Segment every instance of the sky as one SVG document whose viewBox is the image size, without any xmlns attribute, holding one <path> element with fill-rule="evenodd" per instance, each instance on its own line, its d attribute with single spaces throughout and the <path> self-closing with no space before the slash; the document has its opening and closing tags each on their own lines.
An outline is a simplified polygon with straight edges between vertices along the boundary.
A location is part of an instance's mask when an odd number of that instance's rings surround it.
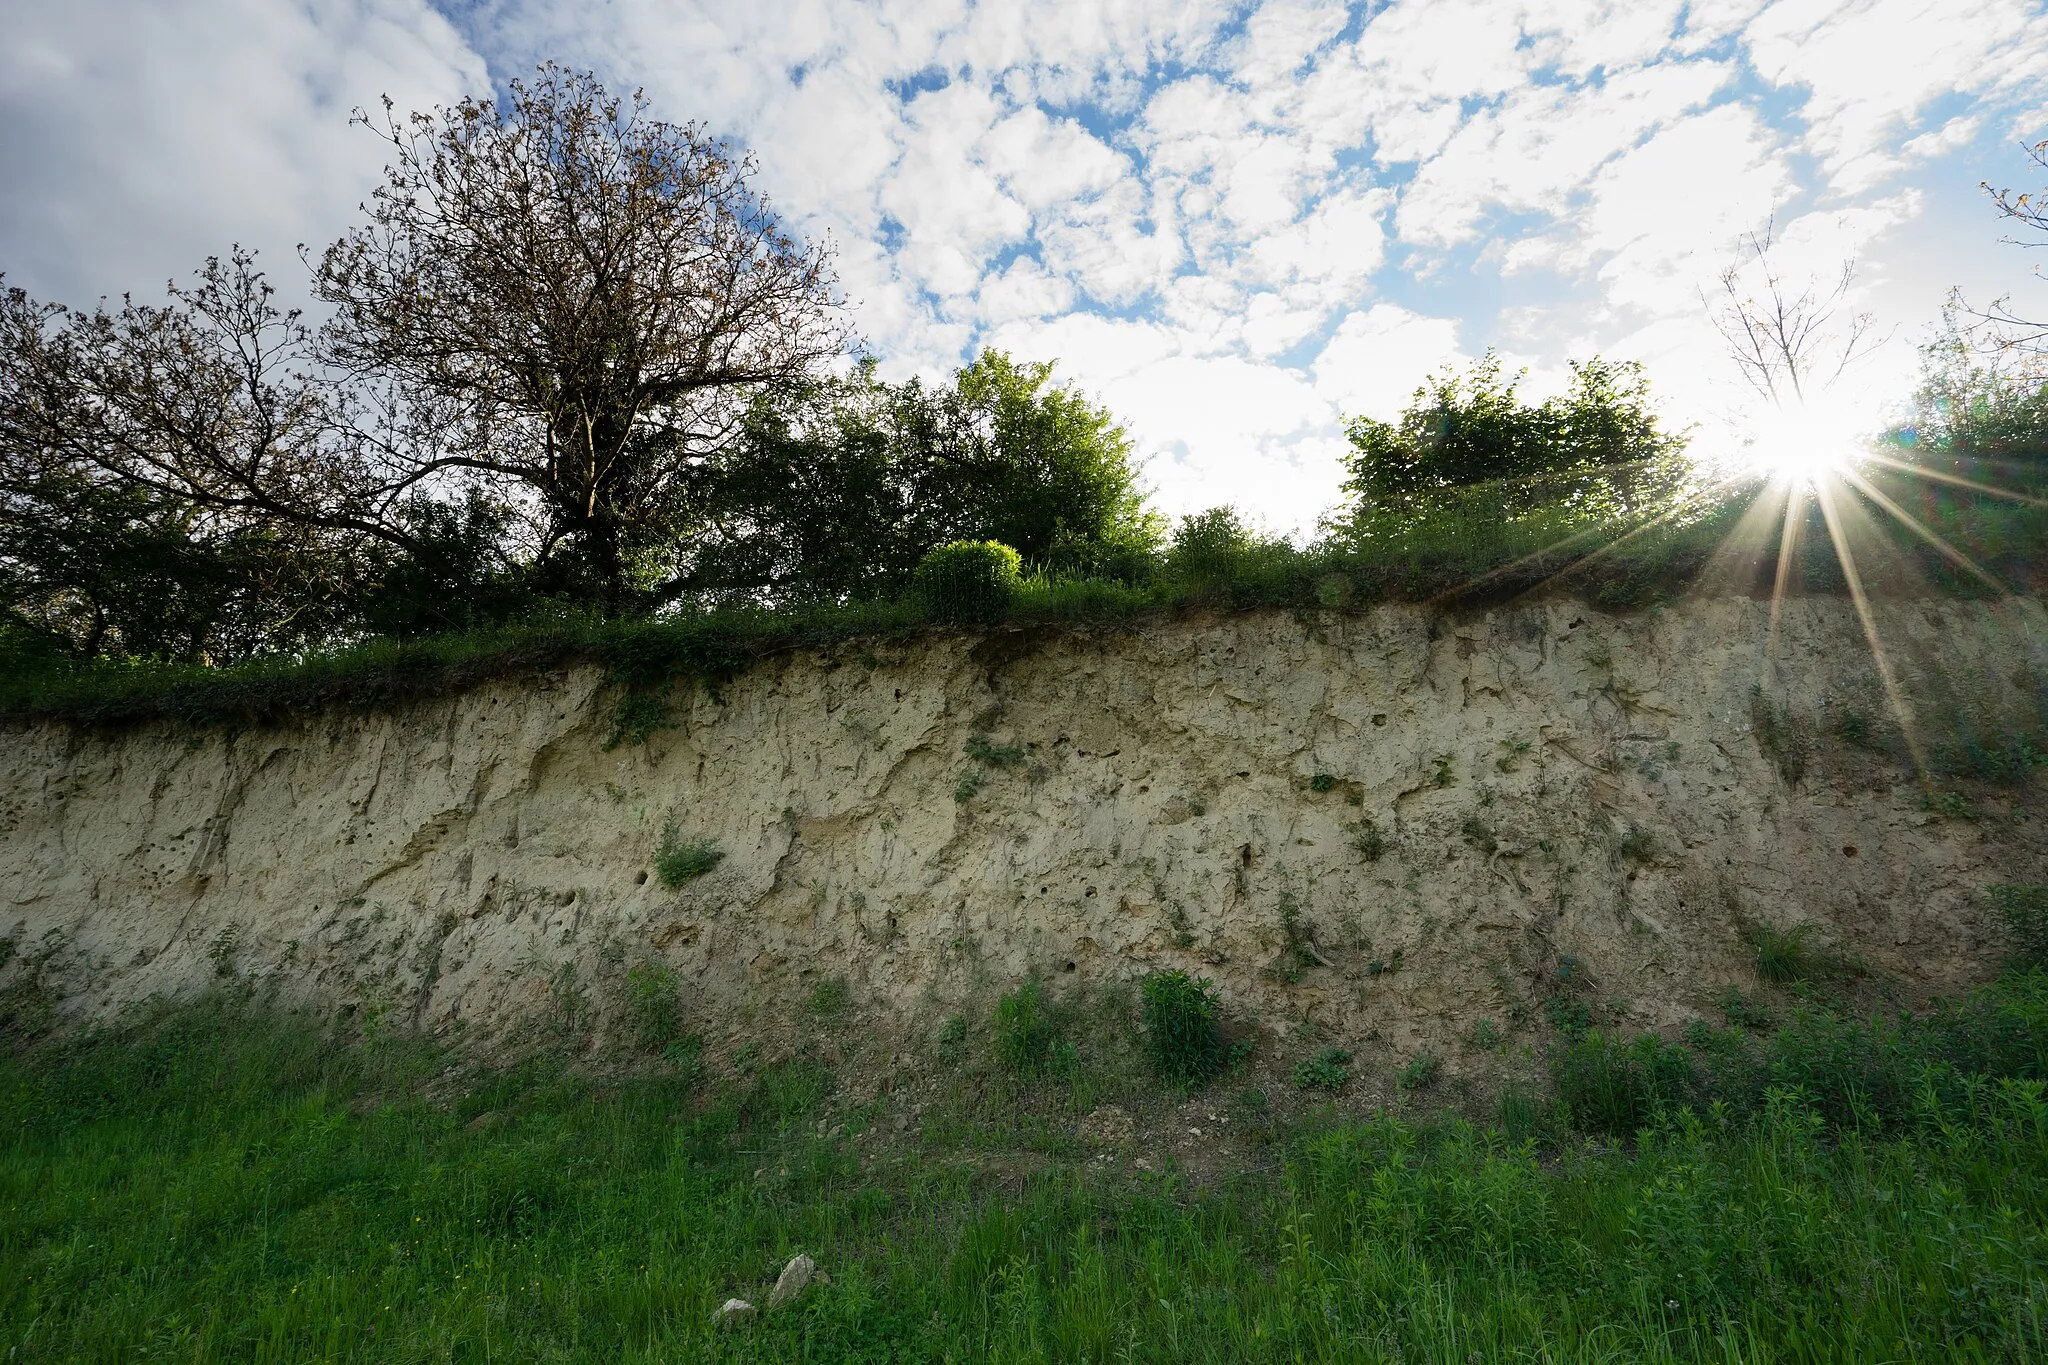
<svg viewBox="0 0 2048 1365">
<path fill-rule="evenodd" d="M 1857 265 L 1850 307 L 1873 313 L 1882 344 L 1844 375 L 1831 401 L 1881 424 L 1910 391 L 1918 353 L 1950 288 L 2048 310 L 2047 254 L 2013 245 L 1979 184 L 2041 190 L 2021 146 L 2048 137 L 2048 0 L 1401 0 L 1351 5 L 1300 0 L 1063 0 L 1057 4 L 810 0 L 0 0 L 0 273 L 38 297 L 77 304 L 129 290 L 147 298 L 236 242 L 255 249 L 289 298 L 306 286 L 297 246 L 319 247 L 349 228 L 382 163 L 382 144 L 348 118 L 388 94 L 402 111 L 493 92 L 547 58 L 594 71 L 617 91 L 643 87 L 658 118 L 699 122 L 754 151 L 760 188 L 798 232 L 832 241 L 857 332 L 891 376 L 943 376 L 984 346 L 1047 360 L 1126 422 L 1159 507 L 1176 515 L 1230 502 L 1279 532 L 1307 533 L 1339 496 L 1345 418 L 1394 416 L 1427 372 L 1498 349 L 1537 397 L 1565 384 L 1570 359 L 1642 360 L 1670 423 L 1695 427 L 1702 448 L 1739 441 L 1760 422 L 1702 300 L 1746 233 L 1774 224 L 1780 269 L 1798 281 Z"/>
</svg>

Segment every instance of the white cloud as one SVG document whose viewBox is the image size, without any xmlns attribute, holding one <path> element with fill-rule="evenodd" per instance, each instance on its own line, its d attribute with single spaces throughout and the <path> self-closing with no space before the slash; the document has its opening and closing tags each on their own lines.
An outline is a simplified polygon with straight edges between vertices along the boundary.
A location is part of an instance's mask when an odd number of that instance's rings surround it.
<svg viewBox="0 0 2048 1365">
<path fill-rule="evenodd" d="M 96 0 L 92 3 L 17 6 L 10 12 L 8 42 L 0 48 L 0 119 L 10 131 L 0 146 L 0 237 L 11 282 L 75 303 L 127 289 L 153 294 L 168 277 L 185 278 L 208 254 L 224 254 L 235 240 L 256 249 L 289 298 L 298 294 L 302 272 L 288 254 L 298 241 L 320 244 L 338 234 L 379 175 L 384 149 L 365 129 L 349 127 L 350 111 L 389 93 L 404 108 L 447 102 L 483 85 L 484 67 L 443 18 L 419 0 L 329 0 L 325 3 L 240 0 L 172 7 L 141 0 Z"/>
<path fill-rule="evenodd" d="M 1049 357 L 1125 415 L 1175 511 L 1235 497 L 1280 525 L 1306 525 L 1334 494 L 1342 412 L 1392 413 L 1434 365 L 1504 343 L 1526 355 L 1535 385 L 1558 382 L 1565 358 L 1599 351 L 1651 360 L 1674 400 L 1708 412 L 1725 369 L 1696 291 L 1724 263 L 1734 234 L 1777 212 L 1788 251 L 1861 253 L 1867 298 L 1931 313 L 1949 276 L 1994 284 L 1995 223 L 1930 207 L 1935 185 L 1976 183 L 1975 161 L 2029 115 L 2048 62 L 2043 0 L 1517 0 L 1088 0 L 1037 8 L 938 0 L 761 0 L 433 0 L 210 0 L 19 5 L 0 63 L 0 109 L 14 130 L 1 153 L 0 262 L 15 280 L 66 296 L 155 282 L 240 238 L 281 267 L 292 242 L 326 240 L 347 225 L 381 158 L 375 139 L 345 126 L 346 110 L 387 90 L 406 108 L 474 89 L 525 71 L 541 56 L 594 67 L 617 88 L 644 83 L 661 116 L 704 120 L 758 152 L 762 186 L 800 232 L 832 235 L 860 328 L 893 375 L 943 372 L 984 343 Z"/>
</svg>

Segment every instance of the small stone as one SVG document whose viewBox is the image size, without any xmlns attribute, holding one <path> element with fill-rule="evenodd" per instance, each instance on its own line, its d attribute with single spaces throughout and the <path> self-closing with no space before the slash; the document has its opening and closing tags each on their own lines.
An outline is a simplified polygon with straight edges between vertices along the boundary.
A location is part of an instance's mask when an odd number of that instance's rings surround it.
<svg viewBox="0 0 2048 1365">
<path fill-rule="evenodd" d="M 799 1254 L 791 1259 L 784 1267 L 769 1297 L 768 1306 L 771 1310 L 777 1310 L 794 1301 L 810 1283 L 816 1268 L 812 1258 L 805 1254 Z"/>
<path fill-rule="evenodd" d="M 752 1303 L 738 1298 L 730 1298 L 714 1313 L 714 1327 L 730 1327 L 750 1319 L 756 1314 L 756 1308 Z"/>
<path fill-rule="evenodd" d="M 1079 1126 L 1079 1136 L 1085 1141 L 1098 1146 L 1117 1147 L 1129 1144 L 1134 1139 L 1134 1124 L 1127 1112 L 1117 1106 L 1103 1106 L 1084 1117 Z"/>
</svg>

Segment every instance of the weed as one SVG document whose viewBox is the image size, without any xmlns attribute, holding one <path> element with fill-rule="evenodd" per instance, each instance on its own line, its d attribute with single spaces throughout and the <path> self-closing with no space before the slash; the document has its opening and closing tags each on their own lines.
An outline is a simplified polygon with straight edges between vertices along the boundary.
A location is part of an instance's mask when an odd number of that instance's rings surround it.
<svg viewBox="0 0 2048 1365">
<path fill-rule="evenodd" d="M 661 845 L 654 860 L 657 877 L 663 887 L 673 890 L 709 873 L 719 865 L 725 855 L 713 840 L 702 838 L 682 841 L 675 823 L 664 826 Z"/>
<path fill-rule="evenodd" d="M 850 987 L 846 976 L 835 976 L 818 981 L 810 993 L 806 1003 L 810 1012 L 822 1019 L 834 1020 L 844 1013 L 850 1001 Z"/>
<path fill-rule="evenodd" d="M 1325 1047 L 1316 1051 L 1313 1056 L 1297 1063 L 1290 1074 L 1290 1082 L 1299 1090 L 1323 1090 L 1333 1092 L 1340 1090 L 1349 1082 L 1352 1055 L 1342 1048 Z"/>
<path fill-rule="evenodd" d="M 1397 1089 L 1404 1093 L 1422 1090 L 1434 1084 L 1440 1073 L 1442 1064 L 1440 1059 L 1433 1054 L 1425 1052 L 1416 1056 L 1399 1073 L 1396 1081 Z"/>
<path fill-rule="evenodd" d="M 1184 1088 L 1199 1087 L 1213 1078 L 1225 1065 L 1218 998 L 1212 982 L 1177 969 L 1148 974 L 1141 982 L 1142 1016 L 1146 1049 L 1155 1072 L 1167 1083 Z"/>
<path fill-rule="evenodd" d="M 1456 779 L 1452 769 L 1455 757 L 1447 753 L 1438 755 L 1433 761 L 1433 771 L 1430 777 L 1431 784 L 1438 788 L 1444 788 L 1454 784 Z"/>
<path fill-rule="evenodd" d="M 1503 1039 L 1502 1031 L 1493 1019 L 1480 1019 L 1471 1027 L 1466 1040 L 1469 1047 L 1477 1051 L 1490 1051 L 1498 1047 Z"/>
<path fill-rule="evenodd" d="M 1369 961 L 1365 969 L 1368 976 L 1374 977 L 1395 973 L 1401 970 L 1404 964 L 1405 949 L 1396 949 L 1387 959 L 1376 958 Z"/>
<path fill-rule="evenodd" d="M 1811 742 L 1805 724 L 1786 707 L 1773 703 L 1758 684 L 1751 688 L 1751 714 L 1753 731 L 1762 752 L 1773 761 L 1787 786 L 1796 787 L 1804 775 L 1811 750 Z"/>
<path fill-rule="evenodd" d="M 1832 956 L 1812 943 L 1813 925 L 1806 923 L 1785 927 L 1759 922 L 1745 927 L 1741 936 L 1751 949 L 1753 965 L 1761 979 L 1780 984 L 1811 981 L 1834 973 L 1837 968 Z"/>
<path fill-rule="evenodd" d="M 1499 847 L 1498 841 L 1491 829 L 1475 815 L 1466 818 L 1461 827 L 1461 833 L 1465 840 L 1483 854 L 1491 856 Z"/>
<path fill-rule="evenodd" d="M 1973 804 L 1961 793 L 1951 790 L 1931 790 L 1923 793 L 1921 800 L 1921 808 L 1947 819 L 1976 820 L 1979 814 Z"/>
<path fill-rule="evenodd" d="M 1498 745 L 1504 752 L 1494 761 L 1498 771 L 1504 774 L 1515 772 L 1532 747 L 1528 740 L 1501 740 Z"/>
<path fill-rule="evenodd" d="M 998 746 L 993 744 L 987 735 L 979 732 L 970 734 L 964 746 L 965 754 L 978 763 L 991 767 L 1005 768 L 1021 765 L 1027 758 L 1025 747 L 1012 745 Z"/>
<path fill-rule="evenodd" d="M 636 964 L 627 971 L 624 998 L 626 1033 L 642 1049 L 659 1050 L 675 1042 L 680 1031 L 679 1007 L 680 987 L 677 975 L 665 962 L 650 958 Z"/>
<path fill-rule="evenodd" d="M 2006 884 L 1993 886 L 1990 893 L 2010 946 L 2009 958 L 2012 966 L 2020 970 L 2048 970 L 2048 886 Z"/>
<path fill-rule="evenodd" d="M 1496 1121 L 1502 1133 L 1511 1144 L 1520 1144 L 1528 1141 L 1536 1134 L 1541 1116 L 1540 1102 L 1527 1084 L 1512 1081 L 1500 1089 L 1496 1101 Z"/>
<path fill-rule="evenodd" d="M 1576 1126 L 1588 1131 L 1621 1136 L 1632 1135 L 1661 1110 L 1692 1099 L 1696 1083 L 1690 1058 L 1681 1050 L 1665 1044 L 1654 1035 L 1644 1034 L 1628 1044 L 1596 1030 L 1575 1038 L 1552 1058 L 1551 1073 L 1557 1096 Z"/>
<path fill-rule="evenodd" d="M 1717 1003 L 1731 1026 L 1749 1031 L 1766 1032 L 1775 1026 L 1771 1016 L 1755 1002 L 1746 997 L 1737 986 L 1729 985 L 1720 997 Z"/>
<path fill-rule="evenodd" d="M 1012 1074 L 1021 1077 L 1035 1076 L 1044 1070 L 1051 1056 L 1058 1031 L 1037 981 L 1028 980 L 998 1001 L 993 1012 L 993 1044 L 997 1059 Z"/>
<path fill-rule="evenodd" d="M 1326 773 L 1317 773 L 1310 779 L 1309 786 L 1312 791 L 1318 793 L 1325 793 L 1335 788 L 1339 780 L 1333 775 Z"/>
<path fill-rule="evenodd" d="M 950 1053 L 956 1052 L 965 1044 L 968 1034 L 968 1022 L 965 1016 L 957 1013 L 947 1017 L 942 1023 L 936 1035 L 936 1041 L 941 1050 Z"/>
<path fill-rule="evenodd" d="M 1176 947 L 1184 950 L 1193 946 L 1195 938 L 1185 909 L 1178 900 L 1172 902 L 1168 917 L 1168 923 L 1173 932 L 1173 942 Z"/>
<path fill-rule="evenodd" d="M 1836 722 L 1836 733 L 1845 742 L 1860 749 L 1873 750 L 1877 748 L 1875 729 L 1869 716 L 1859 711 L 1844 709 Z"/>
<path fill-rule="evenodd" d="M 1282 938 L 1282 951 L 1275 970 L 1289 984 L 1297 983 L 1309 970 L 1318 965 L 1328 965 L 1316 950 L 1314 926 L 1305 919 L 1292 892 L 1283 890 L 1279 898 Z"/>
<path fill-rule="evenodd" d="M 953 797 L 957 804 L 966 804 L 979 792 L 985 780 L 982 769 L 972 769 L 961 777 L 954 788 Z"/>
<path fill-rule="evenodd" d="M 630 690 L 621 695 L 614 708 L 611 731 L 603 746 L 607 752 L 624 745 L 643 746 L 657 730 L 675 728 L 678 723 L 669 718 L 668 707 L 672 684 L 666 682 L 654 690 Z"/>
<path fill-rule="evenodd" d="M 1616 852 L 1624 861 L 1647 865 L 1653 862 L 1657 853 L 1657 844 L 1648 831 L 1638 827 L 1630 830 L 1617 841 Z"/>
<path fill-rule="evenodd" d="M 1377 822 L 1370 817 L 1363 817 L 1351 826 L 1353 832 L 1352 847 L 1369 862 L 1376 862 L 1383 856 L 1387 843 Z"/>
<path fill-rule="evenodd" d="M 229 923 L 215 936 L 208 948 L 208 955 L 217 978 L 232 978 L 236 973 L 236 964 L 242 936 L 241 926 L 237 923 Z"/>
<path fill-rule="evenodd" d="M 1592 1025 L 1591 1007 L 1586 1001 L 1563 995 L 1553 995 L 1544 1001 L 1545 1018 L 1558 1033 L 1569 1038 L 1585 1034 Z"/>
</svg>

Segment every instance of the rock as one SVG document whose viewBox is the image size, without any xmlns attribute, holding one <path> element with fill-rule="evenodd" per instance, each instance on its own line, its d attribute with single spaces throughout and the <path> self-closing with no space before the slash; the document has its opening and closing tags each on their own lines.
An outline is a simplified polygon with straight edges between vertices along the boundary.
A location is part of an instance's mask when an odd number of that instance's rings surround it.
<svg viewBox="0 0 2048 1365">
<path fill-rule="evenodd" d="M 769 1297 L 768 1305 L 771 1310 L 779 1309 L 794 1301 L 809 1285 L 816 1269 L 812 1258 L 804 1254 L 799 1254 L 791 1259 L 784 1267 Z"/>
<path fill-rule="evenodd" d="M 748 1301 L 736 1298 L 730 1298 L 714 1313 L 714 1327 L 731 1327 L 751 1319 L 755 1316 L 757 1311 L 754 1305 Z"/>
<path fill-rule="evenodd" d="M 1110 1147 L 1127 1145 L 1134 1139 L 1134 1124 L 1127 1112 L 1116 1106 L 1103 1106 L 1093 1111 L 1082 1119 L 1078 1129 L 1081 1139 L 1098 1146 Z"/>
</svg>

